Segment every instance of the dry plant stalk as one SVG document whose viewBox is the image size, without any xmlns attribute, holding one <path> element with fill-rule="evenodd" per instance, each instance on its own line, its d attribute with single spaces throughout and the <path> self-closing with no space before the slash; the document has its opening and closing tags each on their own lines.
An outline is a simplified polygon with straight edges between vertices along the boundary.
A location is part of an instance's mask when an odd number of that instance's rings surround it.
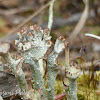
<svg viewBox="0 0 100 100">
<path fill-rule="evenodd" d="M 67 100 L 78 100 L 77 93 L 77 79 L 79 76 L 81 71 L 79 67 L 78 69 L 74 66 L 70 66 L 69 61 L 69 43 L 66 43 L 65 41 L 65 52 L 66 56 L 67 60 L 66 58 L 67 62 L 66 60 L 66 67 L 65 65 L 66 71 L 66 77 L 68 78 L 69 82 L 69 83 L 66 89 L 67 96 Z"/>
<path fill-rule="evenodd" d="M 89 1 L 87 0 L 83 0 L 84 4 L 85 4 L 85 8 L 81 17 L 79 21 L 74 29 L 68 38 L 72 43 L 75 37 L 76 39 L 76 37 L 80 32 L 84 26 L 88 17 L 89 5 Z"/>
</svg>

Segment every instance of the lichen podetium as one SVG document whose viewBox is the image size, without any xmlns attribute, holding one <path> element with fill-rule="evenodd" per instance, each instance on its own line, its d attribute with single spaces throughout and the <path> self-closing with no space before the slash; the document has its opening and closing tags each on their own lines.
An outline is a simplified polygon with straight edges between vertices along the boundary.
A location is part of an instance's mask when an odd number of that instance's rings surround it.
<svg viewBox="0 0 100 100">
<path fill-rule="evenodd" d="M 65 65 L 66 69 L 66 71 L 65 71 L 67 79 L 68 77 L 69 83 L 69 87 L 67 93 L 67 100 L 78 100 L 77 93 L 77 79 L 80 74 L 81 71 L 79 67 L 71 66 L 69 64 L 69 43 L 66 42 L 65 45 L 66 49 L 65 50 L 66 58 L 67 62 L 66 60 L 66 67 Z"/>
</svg>

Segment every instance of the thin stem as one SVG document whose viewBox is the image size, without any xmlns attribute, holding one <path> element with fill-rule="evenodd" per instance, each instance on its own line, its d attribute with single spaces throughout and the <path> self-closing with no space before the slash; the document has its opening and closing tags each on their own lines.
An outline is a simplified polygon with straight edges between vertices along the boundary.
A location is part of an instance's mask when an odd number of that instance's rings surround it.
<svg viewBox="0 0 100 100">
<path fill-rule="evenodd" d="M 67 99 L 70 100 L 78 100 L 77 95 L 77 80 L 75 79 L 69 79 L 69 90 L 67 94 L 68 94 L 67 97 L 68 95 Z"/>
<path fill-rule="evenodd" d="M 48 23 L 48 27 L 51 31 L 51 29 L 53 21 L 53 9 L 54 1 L 56 0 L 52 0 L 50 4 L 49 11 L 49 18 Z M 39 64 L 41 69 L 43 69 L 43 60 L 41 60 L 43 59 L 39 60 Z M 43 70 L 40 71 L 43 73 Z"/>
<path fill-rule="evenodd" d="M 22 93 L 24 93 L 28 92 L 28 87 L 27 83 L 25 79 L 25 75 L 21 67 L 22 67 L 22 65 L 23 61 L 20 59 L 15 61 L 15 60 L 11 58 L 10 54 L 9 53 L 4 56 L 3 57 L 5 61 L 9 64 L 8 68 L 9 68 L 11 72 L 12 70 L 12 72 L 15 76 L 18 82 Z"/>
<path fill-rule="evenodd" d="M 65 55 L 66 65 L 68 68 L 69 64 L 69 43 L 67 42 L 65 42 Z"/>
<path fill-rule="evenodd" d="M 48 28 L 51 30 L 52 25 L 53 21 L 53 7 L 55 0 L 52 0 L 50 4 L 49 11 L 49 19 L 48 24 Z"/>
<path fill-rule="evenodd" d="M 54 100 L 55 88 L 55 82 L 58 70 L 60 69 L 58 68 L 60 67 L 56 66 L 55 61 L 58 56 L 58 52 L 57 54 L 54 50 L 49 56 L 47 62 L 48 60 L 48 73 L 47 77 L 48 81 L 48 100 Z"/>
<path fill-rule="evenodd" d="M 47 100 L 47 98 L 44 84 L 44 80 L 42 76 L 42 74 L 40 70 L 40 68 L 38 63 L 39 62 L 31 58 L 29 58 L 25 60 L 24 63 L 29 64 L 31 69 L 31 74 L 33 79 L 34 85 L 33 84 L 35 90 L 36 89 L 41 89 L 42 90 L 43 100 Z"/>
<path fill-rule="evenodd" d="M 55 90 L 55 82 L 57 74 L 60 68 L 59 65 L 58 65 L 55 63 L 57 58 L 59 54 L 65 47 L 64 45 L 65 41 L 62 37 L 59 37 L 56 41 L 54 46 L 54 50 L 52 52 L 48 57 L 47 60 L 48 70 L 48 74 L 47 78 L 48 82 L 48 100 L 54 100 Z"/>
</svg>

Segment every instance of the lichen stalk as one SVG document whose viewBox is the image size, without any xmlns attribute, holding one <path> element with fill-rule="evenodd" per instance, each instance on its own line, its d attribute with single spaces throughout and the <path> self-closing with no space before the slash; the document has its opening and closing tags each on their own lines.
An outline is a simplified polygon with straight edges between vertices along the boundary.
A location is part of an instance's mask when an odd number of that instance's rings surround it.
<svg viewBox="0 0 100 100">
<path fill-rule="evenodd" d="M 76 77 L 76 75 L 74 75 L 74 73 L 73 74 L 71 73 L 71 68 L 68 73 L 66 73 L 67 78 L 68 77 L 69 80 L 69 88 L 67 92 L 67 100 L 78 100 L 78 98 L 77 98 L 77 78 L 79 75 L 77 75 L 77 77 Z M 67 72 L 68 70 L 66 69 Z M 80 71 L 78 72 L 79 73 Z M 67 74 L 70 74 L 70 75 Z M 70 75 L 72 75 L 70 76 Z M 72 77 L 71 76 L 72 76 Z"/>
<path fill-rule="evenodd" d="M 69 44 L 65 43 L 65 47 L 66 47 L 65 51 L 66 55 L 66 61 L 67 59 L 66 64 L 66 77 L 68 78 L 69 82 L 69 87 L 67 92 L 66 90 L 67 94 L 66 92 L 67 96 L 67 100 L 78 100 L 77 95 L 77 79 L 80 74 L 81 71 L 80 68 L 78 68 L 74 66 L 70 66 L 69 63 L 69 57 L 68 59 L 69 55 Z"/>
<path fill-rule="evenodd" d="M 22 94 L 28 93 L 28 87 L 27 83 L 25 79 L 25 75 L 21 67 L 22 67 L 23 59 L 20 59 L 16 60 L 12 59 L 12 58 L 9 53 L 9 51 L 7 54 L 2 56 L 5 61 L 7 62 L 8 66 L 8 67 L 10 70 L 15 76 L 19 84 L 19 86 L 21 90 Z"/>
<path fill-rule="evenodd" d="M 28 93 L 28 87 L 25 77 L 25 75 L 21 67 L 22 67 L 23 60 L 22 58 L 21 62 L 18 62 L 20 63 L 16 66 L 20 66 L 16 69 L 18 70 L 15 72 L 15 76 L 18 81 L 19 85 L 21 89 L 22 94 L 29 94 Z M 27 96 L 28 96 L 29 95 L 27 95 Z"/>
<path fill-rule="evenodd" d="M 69 90 L 67 94 L 67 100 L 78 100 L 77 95 L 77 80 L 75 79 L 69 79 L 69 85 L 70 83 L 69 88 Z"/>
<path fill-rule="evenodd" d="M 27 59 L 23 62 L 30 65 L 31 73 L 32 78 L 34 83 L 33 88 L 34 86 L 34 89 L 38 90 L 39 88 L 42 92 L 43 98 L 43 100 L 47 100 L 47 97 L 44 84 L 44 80 L 42 76 L 42 73 L 41 73 L 38 61 L 31 58 Z"/>
<path fill-rule="evenodd" d="M 47 88 L 48 92 L 48 100 L 54 100 L 55 88 L 55 81 L 57 74 L 57 73 L 59 69 L 59 68 L 55 63 L 56 58 L 58 57 L 58 53 L 57 53 L 53 51 L 48 58 L 48 73 L 47 77 L 48 81 L 48 90 Z"/>
<path fill-rule="evenodd" d="M 48 90 L 47 88 L 48 92 L 48 100 L 54 100 L 54 98 L 55 92 L 54 94 L 55 90 L 55 80 L 58 72 L 60 68 L 59 65 L 58 65 L 55 63 L 57 58 L 59 54 L 64 48 L 64 44 L 65 40 L 61 37 L 59 37 L 56 41 L 55 46 L 54 44 L 54 49 L 50 55 L 49 55 L 47 60 L 48 70 L 47 81 L 48 79 Z"/>
<path fill-rule="evenodd" d="M 14 74 L 15 70 L 16 72 L 16 67 L 14 67 L 18 64 L 15 62 L 16 61 L 12 59 L 10 53 L 9 52 L 5 55 L 3 55 L 3 59 L 5 60 L 8 65 L 7 67 L 8 67 L 10 71 Z"/>
</svg>

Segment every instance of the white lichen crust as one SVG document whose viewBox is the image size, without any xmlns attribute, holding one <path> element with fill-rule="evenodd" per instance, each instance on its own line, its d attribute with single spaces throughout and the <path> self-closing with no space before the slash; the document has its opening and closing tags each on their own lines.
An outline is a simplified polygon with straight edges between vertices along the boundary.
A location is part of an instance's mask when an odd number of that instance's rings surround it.
<svg viewBox="0 0 100 100">
<path fill-rule="evenodd" d="M 18 57 L 15 58 L 17 59 L 13 59 L 10 54 L 9 52 L 10 46 L 10 44 L 8 43 L 2 42 L 1 41 L 0 46 L 1 47 L 3 48 L 0 48 L 0 57 L 1 55 L 2 57 L 6 62 L 8 66 L 7 66 L 9 69 L 15 76 L 19 84 L 19 86 L 21 90 L 22 93 L 26 93 L 27 92 L 28 94 L 28 87 L 27 83 L 25 79 L 25 75 L 22 69 L 23 58 L 21 57 L 16 58 Z"/>
</svg>

